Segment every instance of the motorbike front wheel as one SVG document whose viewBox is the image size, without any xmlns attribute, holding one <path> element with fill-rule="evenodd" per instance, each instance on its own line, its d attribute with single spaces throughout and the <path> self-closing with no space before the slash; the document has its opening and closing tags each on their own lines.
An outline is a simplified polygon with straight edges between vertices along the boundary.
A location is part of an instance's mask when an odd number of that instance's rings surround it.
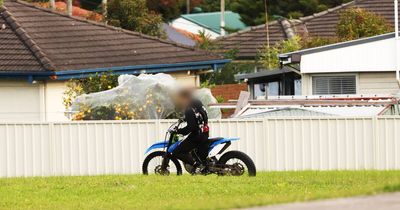
<svg viewBox="0 0 400 210">
<path fill-rule="evenodd" d="M 169 161 L 167 168 L 163 170 L 162 167 L 162 163 L 164 159 L 165 155 L 165 151 L 157 151 L 148 155 L 145 159 L 142 166 L 142 170 L 144 175 L 152 174 L 161 175 L 169 175 L 171 174 L 182 175 L 182 170 L 181 166 L 179 162 L 176 158 L 170 157 L 168 163 Z"/>
<path fill-rule="evenodd" d="M 224 166 L 224 170 L 228 172 L 226 173 L 221 174 L 224 175 L 241 176 L 247 174 L 250 176 L 256 176 L 256 168 L 254 163 L 250 157 L 246 154 L 242 152 L 238 151 L 229 151 L 221 156 L 218 163 L 220 166 Z"/>
</svg>

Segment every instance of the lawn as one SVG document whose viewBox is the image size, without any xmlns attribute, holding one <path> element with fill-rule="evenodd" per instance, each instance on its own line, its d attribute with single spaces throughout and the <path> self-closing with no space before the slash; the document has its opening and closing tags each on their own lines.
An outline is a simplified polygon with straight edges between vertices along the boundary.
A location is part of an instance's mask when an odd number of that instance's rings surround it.
<svg viewBox="0 0 400 210">
<path fill-rule="evenodd" d="M 387 172 L 369 171 L 353 172 L 349 171 L 341 172 L 285 172 L 259 173 L 255 178 L 249 177 L 186 176 L 178 177 L 174 176 L 166 177 L 134 175 L 118 176 L 72 177 L 24 178 L 0 179 L 0 209 L 126 209 L 222 209 L 244 207 L 299 201 L 380 193 L 385 192 L 400 191 L 400 171 L 391 171 Z"/>
</svg>

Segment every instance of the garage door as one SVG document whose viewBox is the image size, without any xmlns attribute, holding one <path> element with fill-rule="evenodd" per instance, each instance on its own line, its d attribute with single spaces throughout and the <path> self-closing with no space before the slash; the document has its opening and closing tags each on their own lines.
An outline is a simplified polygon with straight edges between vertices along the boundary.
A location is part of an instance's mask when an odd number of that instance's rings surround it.
<svg viewBox="0 0 400 210">
<path fill-rule="evenodd" d="M 38 84 L 30 84 L 26 81 L 4 81 L 0 80 L 0 121 L 40 121 L 40 89 Z"/>
</svg>

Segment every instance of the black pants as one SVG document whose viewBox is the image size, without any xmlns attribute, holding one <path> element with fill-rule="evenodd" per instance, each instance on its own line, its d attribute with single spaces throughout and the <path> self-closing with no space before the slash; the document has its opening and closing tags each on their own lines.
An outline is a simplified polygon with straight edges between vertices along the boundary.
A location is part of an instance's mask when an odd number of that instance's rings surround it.
<svg viewBox="0 0 400 210">
<path fill-rule="evenodd" d="M 197 155 L 198 155 L 201 162 L 205 161 L 208 155 L 208 147 L 209 149 L 208 140 L 208 135 L 206 134 L 196 134 L 194 135 L 190 134 L 186 139 L 181 142 L 175 150 L 174 149 L 173 156 L 174 156 L 179 159 L 185 163 L 193 165 L 196 161 L 191 157 L 190 153 L 192 150 L 197 149 Z"/>
</svg>

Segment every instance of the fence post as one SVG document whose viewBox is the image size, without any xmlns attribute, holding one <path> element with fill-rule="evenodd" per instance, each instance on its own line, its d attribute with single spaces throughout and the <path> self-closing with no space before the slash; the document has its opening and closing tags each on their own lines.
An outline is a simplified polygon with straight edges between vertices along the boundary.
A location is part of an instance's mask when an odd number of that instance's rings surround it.
<svg viewBox="0 0 400 210">
<path fill-rule="evenodd" d="M 373 141 L 373 149 L 374 161 L 373 168 L 374 170 L 378 170 L 379 166 L 378 167 L 379 163 L 378 159 L 379 157 L 379 146 L 378 129 L 378 118 L 376 116 L 371 118 L 372 119 L 372 123 Z"/>
<path fill-rule="evenodd" d="M 263 145 L 262 149 L 265 150 L 262 152 L 263 168 L 264 170 L 268 171 L 270 170 L 268 162 L 269 158 L 268 157 L 268 145 L 269 139 L 267 138 L 268 134 L 268 132 L 266 131 L 268 123 L 268 118 L 263 118 L 262 135 L 262 139 Z"/>
<path fill-rule="evenodd" d="M 49 149 L 49 157 L 51 162 L 50 167 L 50 174 L 53 176 L 55 176 L 56 172 L 55 173 L 56 166 L 55 153 L 56 148 L 55 147 L 55 140 L 54 123 L 52 122 L 48 122 L 48 126 L 49 144 L 50 142 Z"/>
</svg>

